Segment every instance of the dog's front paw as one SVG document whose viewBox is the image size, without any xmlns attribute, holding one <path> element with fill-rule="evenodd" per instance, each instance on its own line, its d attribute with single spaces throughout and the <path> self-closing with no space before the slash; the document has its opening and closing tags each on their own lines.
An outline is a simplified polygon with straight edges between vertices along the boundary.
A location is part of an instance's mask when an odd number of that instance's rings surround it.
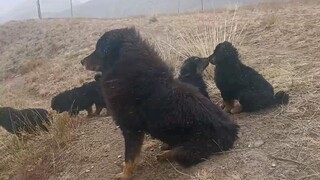
<svg viewBox="0 0 320 180">
<path fill-rule="evenodd" d="M 115 176 L 115 180 L 129 180 L 132 178 L 130 177 L 124 173 L 122 172 L 120 173 L 119 173 Z"/>
<path fill-rule="evenodd" d="M 234 104 L 234 105 L 230 112 L 233 114 L 236 114 L 242 112 L 242 106 L 239 101 L 236 101 Z"/>
</svg>

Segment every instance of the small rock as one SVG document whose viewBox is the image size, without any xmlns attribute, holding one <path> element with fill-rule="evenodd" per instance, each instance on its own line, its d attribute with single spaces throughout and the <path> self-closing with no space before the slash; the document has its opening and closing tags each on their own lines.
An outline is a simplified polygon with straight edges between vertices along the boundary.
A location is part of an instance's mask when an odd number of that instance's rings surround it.
<svg viewBox="0 0 320 180">
<path fill-rule="evenodd" d="M 271 165 L 272 167 L 276 167 L 276 163 L 272 163 Z"/>
<path fill-rule="evenodd" d="M 258 147 L 262 146 L 265 142 L 261 140 L 254 142 L 253 145 L 254 147 Z"/>
<path fill-rule="evenodd" d="M 119 158 L 120 158 L 123 156 L 121 155 L 116 156 Z"/>
<path fill-rule="evenodd" d="M 85 173 L 89 173 L 90 171 L 88 168 L 86 171 L 85 169 Z"/>
<path fill-rule="evenodd" d="M 95 166 L 91 166 L 91 169 L 95 168 L 93 167 Z"/>
<path fill-rule="evenodd" d="M 256 141 L 249 144 L 248 147 L 250 148 L 253 147 L 251 148 L 256 148 L 262 146 L 265 142 L 261 140 L 257 141 Z"/>
</svg>

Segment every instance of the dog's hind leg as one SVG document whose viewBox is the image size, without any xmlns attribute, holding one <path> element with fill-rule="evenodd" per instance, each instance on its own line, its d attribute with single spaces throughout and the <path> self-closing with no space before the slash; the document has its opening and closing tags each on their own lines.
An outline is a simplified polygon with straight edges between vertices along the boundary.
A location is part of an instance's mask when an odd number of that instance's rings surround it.
<svg viewBox="0 0 320 180">
<path fill-rule="evenodd" d="M 170 150 L 172 147 L 169 145 L 165 143 L 162 143 L 160 149 L 162 150 L 160 151 Z"/>
<path fill-rule="evenodd" d="M 242 110 L 242 106 L 238 100 L 236 100 L 235 99 L 234 104 L 231 110 L 229 111 L 233 114 L 240 113 Z"/>
<path fill-rule="evenodd" d="M 187 143 L 191 146 L 184 146 L 176 147 L 171 150 L 167 150 L 165 151 L 161 154 L 156 156 L 157 160 L 161 162 L 166 161 L 176 161 L 181 165 L 185 167 L 189 167 L 200 162 L 206 160 L 202 158 L 204 158 L 208 156 L 208 154 L 206 148 L 200 147 L 195 147 L 193 144 L 189 143 Z"/>
<path fill-rule="evenodd" d="M 263 92 L 265 91 L 260 92 L 248 91 L 244 91 L 239 94 L 239 101 L 242 107 L 242 110 L 248 112 L 256 111 L 265 108 L 270 107 L 273 103 L 273 94 L 269 92 Z"/>
<path fill-rule="evenodd" d="M 156 156 L 156 159 L 161 162 L 168 160 L 168 161 L 172 161 L 176 160 L 176 157 L 180 150 L 181 152 L 182 148 L 183 147 L 179 147 L 175 148 L 171 150 L 164 150 L 164 152 L 159 155 Z"/>
<path fill-rule="evenodd" d="M 222 106 L 221 106 L 225 112 L 230 112 L 233 108 L 234 104 L 234 100 L 225 101 L 224 99 L 223 104 Z"/>
<path fill-rule="evenodd" d="M 92 106 L 88 107 L 86 110 L 88 113 L 87 117 L 92 117 L 94 115 L 93 112 Z"/>
<path fill-rule="evenodd" d="M 136 163 L 136 161 L 140 153 L 143 142 L 144 134 L 143 132 L 139 132 L 127 130 L 123 130 L 123 134 L 125 141 L 125 162 L 123 168 L 123 172 L 120 173 L 116 175 L 115 179 L 118 180 L 130 180 L 133 175 L 135 169 Z"/>
<path fill-rule="evenodd" d="M 95 107 L 96 107 L 96 111 L 95 111 L 94 115 L 99 115 L 101 112 L 103 108 L 103 106 L 100 106 L 96 104 Z"/>
</svg>

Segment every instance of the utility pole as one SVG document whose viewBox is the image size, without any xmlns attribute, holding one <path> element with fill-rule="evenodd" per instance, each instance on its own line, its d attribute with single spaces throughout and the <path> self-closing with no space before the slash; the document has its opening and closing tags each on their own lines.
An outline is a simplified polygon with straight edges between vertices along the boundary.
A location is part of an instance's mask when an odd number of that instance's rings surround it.
<svg viewBox="0 0 320 180">
<path fill-rule="evenodd" d="M 70 9 L 71 17 L 73 17 L 73 4 L 72 0 L 70 0 Z"/>
<path fill-rule="evenodd" d="M 41 8 L 40 4 L 40 0 L 37 0 L 37 6 L 38 18 L 41 19 L 42 19 Z"/>
<path fill-rule="evenodd" d="M 178 15 L 180 12 L 180 0 L 178 2 Z"/>
<path fill-rule="evenodd" d="M 201 0 L 201 10 L 204 11 L 204 7 L 203 0 Z"/>
</svg>

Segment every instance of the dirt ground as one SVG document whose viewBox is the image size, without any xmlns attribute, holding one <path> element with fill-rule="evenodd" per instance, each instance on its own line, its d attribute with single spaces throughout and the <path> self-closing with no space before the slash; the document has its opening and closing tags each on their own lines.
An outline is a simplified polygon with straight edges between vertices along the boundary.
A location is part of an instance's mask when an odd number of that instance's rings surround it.
<svg viewBox="0 0 320 180">
<path fill-rule="evenodd" d="M 304 0 L 280 4 L 275 3 L 258 6 L 240 8 L 235 12 L 231 10 L 168 16 L 157 16 L 157 22 L 150 22 L 148 17 L 117 20 L 79 19 L 70 20 L 64 19 L 34 20 L 19 22 L 11 22 L 0 26 L 0 53 L 1 71 L 0 76 L 3 80 L 0 89 L 2 94 L 0 105 L 43 107 L 49 108 L 50 98 L 61 90 L 71 88 L 91 79 L 93 74 L 84 70 L 78 61 L 91 52 L 97 39 L 104 31 L 120 27 L 134 25 L 150 40 L 171 38 L 172 44 L 177 46 L 184 42 L 177 37 L 180 31 L 215 23 L 219 21 L 224 25 L 225 19 L 237 24 L 236 34 L 241 34 L 241 38 L 236 39 L 243 63 L 253 67 L 274 85 L 276 91 L 285 89 L 290 95 L 290 104 L 254 113 L 243 113 L 231 116 L 241 126 L 239 138 L 233 150 L 211 156 L 211 158 L 189 169 L 185 169 L 174 163 L 158 163 L 154 157 L 160 152 L 160 143 L 147 137 L 143 149 L 139 166 L 134 176 L 136 180 L 196 179 L 205 180 L 251 180 L 290 179 L 313 180 L 320 179 L 320 37 L 320 1 L 312 0 Z M 80 117 L 81 125 L 75 131 L 74 139 L 61 150 L 58 157 L 54 158 L 55 169 L 45 179 L 113 179 L 114 175 L 122 171 L 120 165 L 124 159 L 124 142 L 120 131 L 115 125 L 111 117 L 102 116 L 89 119 Z M 212 101 L 219 103 L 221 99 L 212 79 L 213 74 L 206 76 Z M 22 176 L 14 176 L 13 179 L 44 179 L 33 170 Z"/>
</svg>

